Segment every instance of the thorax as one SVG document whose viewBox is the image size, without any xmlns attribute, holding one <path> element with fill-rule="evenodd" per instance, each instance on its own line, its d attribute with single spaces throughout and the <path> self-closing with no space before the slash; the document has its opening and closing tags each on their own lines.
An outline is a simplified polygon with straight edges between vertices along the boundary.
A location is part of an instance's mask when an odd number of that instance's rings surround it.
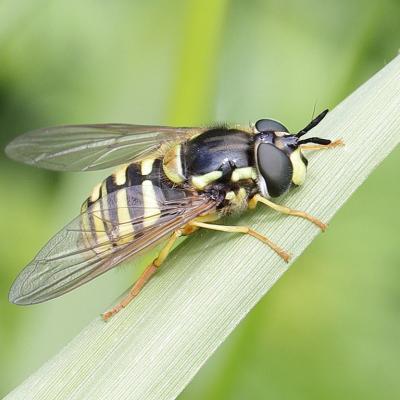
<svg viewBox="0 0 400 400">
<path fill-rule="evenodd" d="M 187 183 L 199 190 L 205 190 L 211 185 L 219 183 L 224 183 L 228 186 L 236 186 L 237 183 L 250 180 L 255 181 L 256 177 L 256 172 L 254 164 L 253 145 L 253 137 L 248 133 L 240 130 L 223 128 L 211 129 L 192 139 L 186 142 L 174 145 L 165 154 L 163 164 L 164 171 L 171 180 L 178 184 Z"/>
</svg>

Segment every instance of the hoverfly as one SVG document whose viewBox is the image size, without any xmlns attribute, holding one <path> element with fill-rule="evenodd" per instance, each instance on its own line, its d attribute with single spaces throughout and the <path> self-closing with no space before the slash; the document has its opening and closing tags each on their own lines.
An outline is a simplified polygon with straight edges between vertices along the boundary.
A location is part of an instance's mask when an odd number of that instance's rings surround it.
<svg viewBox="0 0 400 400">
<path fill-rule="evenodd" d="M 9 299 L 12 303 L 25 305 L 42 302 L 64 294 L 162 241 L 166 241 L 158 256 L 145 270 L 122 301 L 102 316 L 105 321 L 128 305 L 162 264 L 178 237 L 189 234 L 201 228 L 227 232 L 247 233 L 265 243 L 285 261 L 289 261 L 289 254 L 263 235 L 246 226 L 228 226 L 212 223 L 226 215 L 241 212 L 262 203 L 280 212 L 305 218 L 324 230 L 326 225 L 311 215 L 276 204 L 270 199 L 280 196 L 292 186 L 302 185 L 306 177 L 307 161 L 301 151 L 333 147 L 342 144 L 340 140 L 334 141 L 315 137 L 300 139 L 324 118 L 328 110 L 325 110 L 298 133 L 290 134 L 285 126 L 273 119 L 261 119 L 248 128 L 222 126 L 210 128 L 176 128 L 172 127 L 119 124 L 71 125 L 36 130 L 19 136 L 7 146 L 6 152 L 11 158 L 34 166 L 61 171 L 90 171 L 119 166 L 115 172 L 95 187 L 81 209 L 80 215 L 67 225 L 51 239 L 17 277 L 10 290 Z"/>
</svg>

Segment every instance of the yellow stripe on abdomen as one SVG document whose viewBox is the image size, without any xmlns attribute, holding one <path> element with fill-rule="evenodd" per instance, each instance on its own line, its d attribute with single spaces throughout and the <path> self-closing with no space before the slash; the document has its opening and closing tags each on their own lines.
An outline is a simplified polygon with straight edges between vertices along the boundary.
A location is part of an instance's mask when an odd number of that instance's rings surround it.
<svg viewBox="0 0 400 400">
<path fill-rule="evenodd" d="M 143 222 L 143 226 L 145 227 L 153 225 L 160 217 L 161 211 L 159 207 L 156 193 L 154 189 L 153 183 L 149 180 L 145 180 L 142 184 L 143 203 L 144 207 Z"/>
<path fill-rule="evenodd" d="M 128 243 L 132 241 L 134 237 L 134 228 L 132 222 L 132 218 L 129 209 L 127 199 L 127 191 L 124 189 L 118 191 L 116 197 L 117 204 L 118 206 L 117 210 L 118 226 L 118 236 L 117 243 L 120 245 Z"/>
<path fill-rule="evenodd" d="M 149 175 L 152 171 L 153 166 L 155 159 L 144 159 L 141 163 L 141 174 L 144 175 Z"/>
<path fill-rule="evenodd" d="M 125 185 L 126 181 L 126 171 L 129 164 L 124 164 L 117 170 L 113 173 L 114 181 L 116 185 L 120 186 Z"/>
<path fill-rule="evenodd" d="M 90 202 L 93 203 L 99 199 L 100 195 L 100 189 L 102 185 L 102 183 L 99 183 L 94 187 L 90 196 Z"/>
</svg>

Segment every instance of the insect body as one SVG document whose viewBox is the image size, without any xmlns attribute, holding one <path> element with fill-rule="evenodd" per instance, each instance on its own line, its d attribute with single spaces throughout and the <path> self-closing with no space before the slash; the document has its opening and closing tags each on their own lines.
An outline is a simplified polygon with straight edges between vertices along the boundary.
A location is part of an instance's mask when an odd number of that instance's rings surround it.
<svg viewBox="0 0 400 400">
<path fill-rule="evenodd" d="M 212 223 L 223 216 L 253 208 L 259 201 L 278 211 L 308 219 L 324 230 L 325 224 L 306 213 L 276 204 L 270 200 L 285 193 L 291 186 L 304 184 L 308 162 L 303 155 L 302 150 L 332 147 L 342 143 L 314 137 L 301 141 L 302 136 L 320 122 L 328 111 L 324 111 L 305 128 L 296 134 L 292 134 L 279 122 L 267 119 L 260 120 L 251 128 L 180 128 L 116 124 L 67 126 L 37 130 L 18 137 L 5 149 L 10 157 L 26 163 L 54 170 L 93 170 L 120 165 L 116 171 L 95 187 L 82 207 L 80 215 L 50 240 L 27 267 L 19 274 L 10 291 L 9 300 L 17 304 L 38 303 L 61 295 L 92 279 L 162 240 L 167 240 L 158 256 L 144 272 L 121 303 L 102 316 L 106 320 L 123 308 L 132 300 L 164 261 L 177 238 L 191 233 L 200 228 L 249 234 L 265 243 L 287 262 L 290 256 L 265 236 L 245 226 L 226 226 Z"/>
</svg>

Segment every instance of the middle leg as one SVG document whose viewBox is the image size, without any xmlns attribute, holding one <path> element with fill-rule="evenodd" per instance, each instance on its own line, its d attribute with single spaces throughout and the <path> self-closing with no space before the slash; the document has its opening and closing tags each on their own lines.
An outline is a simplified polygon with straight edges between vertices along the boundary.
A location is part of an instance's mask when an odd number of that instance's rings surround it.
<svg viewBox="0 0 400 400">
<path fill-rule="evenodd" d="M 247 234 L 256 238 L 266 244 L 280 256 L 287 263 L 290 259 L 290 255 L 273 242 L 270 239 L 246 226 L 231 226 L 212 224 L 196 221 L 192 221 L 187 224 L 195 227 L 219 231 L 237 233 L 242 233 Z"/>
<path fill-rule="evenodd" d="M 289 215 L 297 216 L 308 220 L 316 225 L 323 231 L 326 231 L 327 225 L 318 219 L 312 216 L 307 213 L 302 211 L 289 208 L 285 206 L 279 205 L 265 198 L 258 194 L 257 194 L 249 201 L 249 208 L 255 208 L 257 203 L 260 202 L 272 208 L 277 211 Z"/>
</svg>

